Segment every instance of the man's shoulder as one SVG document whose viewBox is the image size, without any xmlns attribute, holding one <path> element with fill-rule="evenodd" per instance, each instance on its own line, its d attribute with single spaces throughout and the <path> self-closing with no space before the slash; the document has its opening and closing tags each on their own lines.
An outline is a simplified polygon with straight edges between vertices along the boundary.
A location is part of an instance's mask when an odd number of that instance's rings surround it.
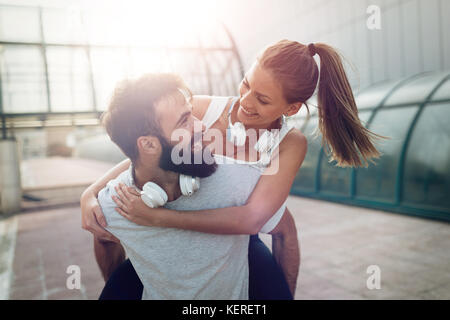
<svg viewBox="0 0 450 320">
<path fill-rule="evenodd" d="M 124 183 L 122 184 L 130 185 L 130 174 L 128 169 L 114 179 L 110 180 L 103 189 L 101 189 L 98 195 L 98 201 L 103 211 L 109 209 L 117 207 L 115 203 L 112 199 L 112 195 L 117 195 L 115 188 L 119 183 Z"/>
<path fill-rule="evenodd" d="M 117 177 L 109 181 L 105 187 L 101 189 L 98 195 L 98 202 L 108 225 L 106 229 L 111 232 L 122 241 L 127 235 L 127 230 L 131 230 L 137 228 L 143 228 L 121 216 L 116 210 L 117 205 L 112 198 L 113 195 L 117 197 L 117 191 L 116 193 L 115 188 L 119 183 L 123 183 L 127 185 L 131 185 L 131 178 L 128 170 L 123 172 Z"/>
</svg>

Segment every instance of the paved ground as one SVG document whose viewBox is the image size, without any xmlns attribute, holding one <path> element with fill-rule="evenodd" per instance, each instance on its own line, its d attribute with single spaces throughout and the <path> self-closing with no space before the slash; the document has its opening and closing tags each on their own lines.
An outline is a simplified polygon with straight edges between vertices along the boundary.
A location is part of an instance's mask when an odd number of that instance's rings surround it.
<svg viewBox="0 0 450 320">
<path fill-rule="evenodd" d="M 296 197 L 290 197 L 288 204 L 293 213 L 300 236 L 302 258 L 296 299 L 450 299 L 450 224 L 379 211 Z M 368 276 L 367 268 L 372 265 L 377 265 L 381 271 L 381 290 L 368 290 L 366 284 Z"/>
<path fill-rule="evenodd" d="M 49 157 L 47 158 L 40 158 L 23 160 L 20 167 L 21 173 L 21 180 L 22 188 L 26 191 L 33 190 L 52 189 L 63 188 L 69 186 L 82 186 L 89 185 L 103 173 L 110 169 L 114 164 L 90 159 L 59 157 Z"/>
<path fill-rule="evenodd" d="M 57 157 L 51 157 L 47 158 L 43 158 L 24 160 L 21 163 L 21 182 L 24 195 L 29 199 L 37 199 L 41 201 L 23 201 L 21 207 L 26 210 L 51 206 L 63 203 L 74 203 L 78 201 L 81 194 L 85 188 L 113 166 L 111 163 L 89 159 Z"/>
<path fill-rule="evenodd" d="M 301 240 L 302 260 L 296 299 L 450 299 L 450 231 L 449 224 L 408 217 L 394 214 L 296 197 L 290 197 L 288 205 L 295 217 Z M 94 260 L 91 235 L 80 228 L 80 209 L 76 205 L 19 214 L 0 222 L 0 239 L 3 235 L 0 250 L 0 278 L 3 282 L 3 289 L 0 282 L 0 298 L 21 299 L 96 299 L 102 288 L 103 282 Z M 71 265 L 79 265 L 81 272 L 81 290 L 70 290 L 66 288 L 67 268 Z M 378 265 L 381 271 L 381 290 L 370 290 L 366 288 L 367 268 L 371 265 Z M 265 241 L 270 245 L 270 240 L 263 237 Z M 14 256 L 6 254 L 14 251 Z"/>
</svg>

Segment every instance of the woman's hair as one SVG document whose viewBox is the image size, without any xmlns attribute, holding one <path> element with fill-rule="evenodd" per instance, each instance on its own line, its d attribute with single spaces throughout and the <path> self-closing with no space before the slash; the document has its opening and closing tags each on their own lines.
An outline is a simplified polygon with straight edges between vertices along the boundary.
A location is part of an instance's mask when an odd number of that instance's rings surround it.
<svg viewBox="0 0 450 320">
<path fill-rule="evenodd" d="M 339 167 L 354 167 L 367 166 L 369 162 L 373 162 L 373 158 L 379 158 L 380 154 L 373 144 L 373 140 L 381 137 L 365 128 L 358 117 L 358 111 L 352 90 L 345 72 L 341 57 L 335 49 L 328 45 L 321 43 L 306 45 L 301 44 L 295 41 L 282 40 L 265 49 L 258 57 L 258 61 L 262 67 L 269 71 L 281 85 L 285 99 L 288 103 L 303 102 L 308 109 L 306 102 L 313 95 L 318 82 L 318 108 L 319 128 L 322 134 L 322 144 L 326 153 L 331 155 L 330 161 L 336 160 Z M 314 57 L 315 53 L 320 57 L 320 72 Z"/>
</svg>

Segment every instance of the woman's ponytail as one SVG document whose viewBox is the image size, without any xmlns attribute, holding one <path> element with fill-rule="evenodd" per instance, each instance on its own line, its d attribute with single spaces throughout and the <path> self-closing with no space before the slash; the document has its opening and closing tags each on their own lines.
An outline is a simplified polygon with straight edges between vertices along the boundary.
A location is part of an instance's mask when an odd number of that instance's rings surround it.
<svg viewBox="0 0 450 320">
<path fill-rule="evenodd" d="M 337 51 L 332 47 L 322 43 L 319 43 L 308 46 L 311 55 L 318 54 L 320 58 L 320 74 L 318 88 L 318 105 L 319 127 L 322 134 L 322 142 L 325 152 L 332 155 L 330 161 L 336 160 L 339 167 L 367 167 L 368 162 L 373 162 L 373 158 L 379 158 L 380 154 L 373 144 L 374 139 L 384 138 L 365 128 L 358 117 L 358 111 L 352 90 L 345 72 L 341 57 Z"/>
<path fill-rule="evenodd" d="M 358 111 L 350 84 L 347 78 L 341 58 L 335 49 L 323 43 L 311 44 L 307 46 L 294 41 L 282 40 L 265 49 L 258 59 L 262 66 L 271 71 L 283 88 L 285 98 L 288 103 L 300 102 L 305 103 L 313 94 L 318 82 L 318 104 L 319 128 L 322 134 L 322 144 L 327 154 L 331 155 L 330 161 L 336 160 L 338 166 L 344 167 L 353 166 L 351 167 L 367 166 L 369 162 L 373 162 L 373 158 L 379 158 L 380 154 L 373 144 L 374 139 L 385 138 L 372 132 L 365 128 L 358 117 Z M 320 56 L 320 72 L 317 64 L 313 56 L 317 54 Z"/>
</svg>

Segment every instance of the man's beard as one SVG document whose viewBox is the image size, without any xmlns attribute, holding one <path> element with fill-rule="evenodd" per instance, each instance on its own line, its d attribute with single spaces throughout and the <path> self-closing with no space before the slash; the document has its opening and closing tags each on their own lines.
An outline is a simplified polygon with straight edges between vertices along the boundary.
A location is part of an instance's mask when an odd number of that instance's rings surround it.
<svg viewBox="0 0 450 320">
<path fill-rule="evenodd" d="M 162 151 L 159 163 L 160 168 L 167 171 L 172 171 L 189 176 L 202 178 L 210 176 L 217 170 L 217 165 L 214 160 L 212 164 L 206 163 L 203 156 L 204 152 L 209 153 L 210 158 L 213 159 L 213 158 L 208 148 L 202 148 L 201 153 L 196 155 L 197 152 L 192 151 L 192 147 L 194 144 L 194 139 L 193 137 L 189 146 L 190 154 L 189 164 L 182 162 L 179 164 L 174 163 L 172 159 L 172 152 L 175 146 L 170 145 L 168 141 L 164 137 L 160 137 L 160 142 L 162 147 Z M 179 151 L 183 159 L 182 154 L 184 150 L 183 149 Z M 200 158 L 200 162 L 198 161 Z"/>
</svg>

